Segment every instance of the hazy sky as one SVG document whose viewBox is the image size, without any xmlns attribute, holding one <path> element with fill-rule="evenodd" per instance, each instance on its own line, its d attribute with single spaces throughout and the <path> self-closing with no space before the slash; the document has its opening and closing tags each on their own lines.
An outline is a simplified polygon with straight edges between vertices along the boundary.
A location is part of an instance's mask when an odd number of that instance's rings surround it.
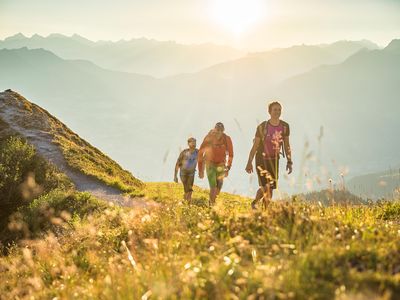
<svg viewBox="0 0 400 300">
<path fill-rule="evenodd" d="M 247 0 L 83 0 L 33 0 L 0 0 L 0 39 L 21 32 L 28 36 L 37 33 L 44 36 L 56 32 L 68 35 L 76 33 L 93 40 L 115 40 L 142 37 L 154 38 L 160 40 L 174 40 L 184 43 L 195 43 L 212 42 L 222 44 L 227 44 L 246 49 L 257 50 L 302 43 L 313 43 L 330 42 L 343 39 L 369 39 L 383 46 L 394 38 L 400 38 L 400 0 Z"/>
</svg>

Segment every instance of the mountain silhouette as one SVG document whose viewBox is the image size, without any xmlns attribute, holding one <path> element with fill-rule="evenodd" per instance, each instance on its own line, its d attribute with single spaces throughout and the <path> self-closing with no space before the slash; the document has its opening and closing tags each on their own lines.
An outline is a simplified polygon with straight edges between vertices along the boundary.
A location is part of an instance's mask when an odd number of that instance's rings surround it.
<svg viewBox="0 0 400 300">
<path fill-rule="evenodd" d="M 14 49 L 24 47 L 31 49 L 35 49 L 42 48 L 50 51 L 64 59 L 78 59 L 89 60 L 102 67 L 112 70 L 150 75 L 156 77 L 163 77 L 186 72 L 194 72 L 217 63 L 242 56 L 243 52 L 230 47 L 211 44 L 187 45 L 179 44 L 172 41 L 159 41 L 143 38 L 127 40 L 121 40 L 116 42 L 106 41 L 100 41 L 94 42 L 79 35 L 75 34 L 70 37 L 60 34 L 51 34 L 45 37 L 36 34 L 29 38 L 20 33 L 0 41 L 0 48 Z"/>
<path fill-rule="evenodd" d="M 353 166 L 357 165 L 366 173 L 376 171 L 399 162 L 400 158 L 397 150 L 400 145 L 399 140 L 395 138 L 397 129 L 400 125 L 398 115 L 400 104 L 398 100 L 400 79 L 400 48 L 396 48 L 395 40 L 382 50 L 362 50 L 351 56 L 342 63 L 334 66 L 321 66 L 311 71 L 286 80 L 275 89 L 272 94 L 281 97 L 292 108 L 293 116 L 298 113 L 307 115 L 306 119 L 296 117 L 295 124 L 302 127 L 305 132 L 314 132 L 316 138 L 320 125 L 327 129 L 325 139 L 326 151 L 331 152 L 328 159 L 340 161 L 344 164 Z"/>
<path fill-rule="evenodd" d="M 356 176 L 350 179 L 347 184 L 347 188 L 353 193 L 361 196 L 365 198 L 369 198 L 376 199 L 380 198 L 393 199 L 397 199 L 400 194 L 400 164 L 387 170 L 383 171 Z"/>
<path fill-rule="evenodd" d="M 321 65 L 337 64 L 342 62 L 351 55 L 364 48 L 369 49 L 377 49 L 379 46 L 367 41 L 340 41 L 332 44 L 322 45 L 300 45 L 287 48 L 275 49 L 268 51 L 255 53 L 251 53 L 241 58 L 216 65 L 202 71 L 196 74 L 196 79 L 200 79 L 205 78 L 209 80 L 218 80 L 232 81 L 234 85 L 247 86 L 252 86 L 254 82 L 257 84 L 271 85 L 295 75 L 301 74 Z"/>
<path fill-rule="evenodd" d="M 207 75 L 208 70 L 161 79 L 134 74 L 106 70 L 86 61 L 78 60 L 65 60 L 43 49 L 30 50 L 26 49 L 0 50 L 0 89 L 12 88 L 19 91 L 66 122 L 76 132 L 98 146 L 147 181 L 166 181 L 175 162 L 174 153 L 184 146 L 187 135 L 193 135 L 200 139 L 217 121 L 222 121 L 233 139 L 237 155 L 226 189 L 247 193 L 251 184 L 241 168 L 245 165 L 256 123 L 267 118 L 266 103 L 272 99 L 278 99 L 283 103 L 284 109 L 282 118 L 290 123 L 292 130 L 291 140 L 296 163 L 295 176 L 300 178 L 303 147 L 308 141 L 315 160 L 306 162 L 316 175 L 323 166 L 325 177 L 339 177 L 342 168 L 350 169 L 349 177 L 378 171 L 400 161 L 397 150 L 398 142 L 394 137 L 399 126 L 398 112 L 399 56 L 395 40 L 385 48 L 372 50 L 362 49 L 337 64 L 322 64 L 301 73 L 273 84 L 261 76 L 256 80 L 246 80 L 246 76 L 238 72 L 236 78 L 243 76 L 244 80 L 223 79 Z M 317 138 L 323 125 L 324 135 L 320 146 Z M 295 46 L 284 51 L 296 58 Z M 285 62 L 273 62 L 269 64 L 285 66 Z M 307 46 L 299 46 L 298 49 L 307 50 Z M 41 61 L 47 55 L 50 62 Z M 320 52 L 317 48 L 311 47 L 312 51 Z M 317 166 L 318 160 L 323 165 Z"/>
</svg>

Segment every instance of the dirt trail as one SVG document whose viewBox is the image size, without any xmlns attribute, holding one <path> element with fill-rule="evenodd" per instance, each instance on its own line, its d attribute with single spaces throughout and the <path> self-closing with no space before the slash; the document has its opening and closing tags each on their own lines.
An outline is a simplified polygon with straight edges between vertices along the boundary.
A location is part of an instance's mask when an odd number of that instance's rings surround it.
<svg viewBox="0 0 400 300">
<path fill-rule="evenodd" d="M 43 118 L 42 123 L 38 126 L 38 120 L 33 118 L 29 118 L 29 113 L 21 104 L 19 100 L 15 98 L 11 92 L 2 92 L 0 95 L 0 118 L 14 131 L 25 137 L 36 149 L 39 154 L 55 165 L 70 178 L 75 185 L 77 190 L 88 192 L 98 198 L 109 201 L 122 206 L 146 207 L 149 203 L 143 199 L 139 198 L 133 199 L 124 195 L 121 191 L 115 188 L 108 186 L 95 178 L 86 175 L 69 167 L 59 147 L 53 143 L 53 136 L 42 128 L 50 127 L 47 123 L 46 118 Z"/>
</svg>

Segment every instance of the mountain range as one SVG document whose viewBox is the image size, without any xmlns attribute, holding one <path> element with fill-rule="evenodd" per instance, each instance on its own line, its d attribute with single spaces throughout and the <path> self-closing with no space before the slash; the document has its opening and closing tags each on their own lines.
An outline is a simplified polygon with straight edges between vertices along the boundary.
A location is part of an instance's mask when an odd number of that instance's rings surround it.
<svg viewBox="0 0 400 300">
<path fill-rule="evenodd" d="M 63 59 L 44 49 L 23 49 L 0 50 L 0 89 L 11 88 L 20 92 L 55 114 L 92 143 L 98 146 L 146 181 L 164 181 L 170 179 L 179 148 L 184 147 L 187 136 L 192 135 L 198 138 L 198 143 L 216 121 L 223 121 L 234 143 L 235 151 L 234 166 L 224 188 L 245 194 L 252 193 L 256 185 L 254 176 L 249 178 L 243 171 L 257 122 L 266 118 L 266 103 L 272 99 L 279 99 L 284 107 L 282 118 L 290 123 L 295 164 L 295 173 L 290 179 L 282 176 L 282 189 L 291 192 L 301 192 L 311 188 L 326 187 L 328 177 L 340 182 L 340 172 L 349 177 L 382 170 L 391 163 L 398 163 L 400 159 L 397 149 L 400 143 L 394 138 L 400 122 L 397 117 L 399 106 L 397 99 L 400 74 L 400 58 L 399 41 L 395 40 L 383 49 L 378 49 L 374 44 L 366 42 L 340 42 L 330 45 L 308 46 L 304 45 L 252 54 L 207 68 L 197 72 L 158 79 L 143 75 L 107 70 L 87 61 Z"/>
<path fill-rule="evenodd" d="M 42 48 L 50 51 L 62 58 L 67 59 L 81 59 L 91 61 L 102 67 L 112 70 L 143 74 L 158 77 L 163 77 L 186 72 L 194 72 L 220 62 L 240 57 L 244 52 L 227 46 L 221 46 L 212 44 L 186 45 L 177 43 L 173 41 L 158 41 L 144 38 L 140 38 L 128 40 L 121 40 L 116 42 L 108 41 L 99 41 L 95 42 L 76 34 L 69 37 L 61 34 L 51 34 L 45 37 L 36 34 L 28 37 L 20 33 L 0 41 L 0 48 L 17 49 L 17 48 L 26 47 L 30 49 L 37 49 Z"/>
</svg>

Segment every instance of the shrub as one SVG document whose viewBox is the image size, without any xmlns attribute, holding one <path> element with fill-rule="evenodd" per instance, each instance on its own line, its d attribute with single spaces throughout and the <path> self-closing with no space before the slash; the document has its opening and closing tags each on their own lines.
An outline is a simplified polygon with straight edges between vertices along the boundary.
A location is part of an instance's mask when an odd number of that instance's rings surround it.
<svg viewBox="0 0 400 300">
<path fill-rule="evenodd" d="M 71 185 L 66 176 L 57 171 L 55 167 L 46 161 L 36 153 L 35 148 L 20 137 L 12 136 L 0 143 L 0 204 L 3 212 L 15 211 L 16 208 L 27 203 L 42 194 L 58 187 L 66 187 Z"/>
</svg>

